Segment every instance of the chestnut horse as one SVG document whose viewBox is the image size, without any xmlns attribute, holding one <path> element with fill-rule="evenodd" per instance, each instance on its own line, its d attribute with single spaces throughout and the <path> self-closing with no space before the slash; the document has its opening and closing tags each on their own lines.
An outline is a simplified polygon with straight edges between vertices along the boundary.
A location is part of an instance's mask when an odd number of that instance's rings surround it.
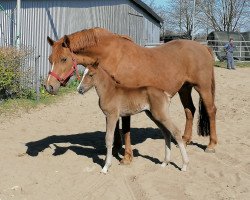
<svg viewBox="0 0 250 200">
<path fill-rule="evenodd" d="M 190 143 L 192 138 L 192 129 L 194 114 L 196 110 L 192 100 L 191 93 L 193 86 L 200 96 L 198 130 L 198 134 L 204 136 L 210 135 L 210 140 L 205 152 L 214 152 L 217 141 L 215 118 L 216 114 L 216 107 L 214 103 L 215 97 L 214 63 L 214 59 L 210 49 L 194 41 L 184 40 L 176 40 L 154 48 L 145 48 L 136 44 L 127 37 L 115 34 L 101 28 L 94 28 L 73 33 L 65 36 L 57 41 L 53 41 L 50 37 L 47 38 L 49 43 L 52 47 L 52 53 L 49 58 L 52 68 L 46 83 L 46 90 L 51 93 L 57 93 L 59 88 L 69 76 L 71 76 L 74 70 L 75 63 L 86 66 L 90 66 L 97 62 L 120 85 L 132 88 L 136 88 L 148 86 L 160 89 L 166 92 L 172 97 L 178 92 L 186 114 L 186 122 L 184 134 L 182 138 L 186 144 Z M 126 138 L 125 140 L 125 149 L 126 147 Z M 130 141 L 127 136 L 128 143 Z"/>
<path fill-rule="evenodd" d="M 97 63 L 92 66 L 90 65 L 86 68 L 82 80 L 77 89 L 80 94 L 84 94 L 85 93 L 94 86 L 99 97 L 99 105 L 101 109 L 106 116 L 106 135 L 105 139 L 106 141 L 107 153 L 105 161 L 105 165 L 102 170 L 103 173 L 107 173 L 108 169 L 111 165 L 112 155 L 112 147 L 114 136 L 115 127 L 119 117 L 130 116 L 143 111 L 155 122 L 162 131 L 165 141 L 165 157 L 162 166 L 165 167 L 170 162 L 171 136 L 177 141 L 182 157 L 183 162 L 182 171 L 187 171 L 187 165 L 189 161 L 184 144 L 182 139 L 180 130 L 173 124 L 169 116 L 170 95 L 163 90 L 152 87 L 129 88 L 117 85 L 117 84 L 105 70 Z"/>
</svg>

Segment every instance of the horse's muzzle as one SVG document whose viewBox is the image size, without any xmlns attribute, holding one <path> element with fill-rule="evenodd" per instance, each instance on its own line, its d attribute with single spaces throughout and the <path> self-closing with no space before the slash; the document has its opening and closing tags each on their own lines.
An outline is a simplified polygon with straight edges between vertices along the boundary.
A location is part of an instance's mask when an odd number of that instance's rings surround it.
<svg viewBox="0 0 250 200">
<path fill-rule="evenodd" d="M 54 89 L 52 85 L 44 85 L 44 86 L 46 90 L 49 94 L 56 94 L 56 91 L 55 93 Z"/>
</svg>

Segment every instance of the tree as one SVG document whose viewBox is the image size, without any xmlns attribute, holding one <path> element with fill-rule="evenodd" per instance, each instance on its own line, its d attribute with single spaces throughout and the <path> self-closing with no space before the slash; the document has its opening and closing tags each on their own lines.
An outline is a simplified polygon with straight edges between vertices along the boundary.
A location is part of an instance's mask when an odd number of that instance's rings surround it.
<svg viewBox="0 0 250 200">
<path fill-rule="evenodd" d="M 153 0 L 144 0 L 156 13 L 164 19 L 164 25 L 163 29 L 168 31 L 173 32 L 184 34 L 191 35 L 194 27 L 195 32 L 203 33 L 207 33 L 211 30 L 220 31 L 250 31 L 250 0 L 196 0 L 195 9 L 195 22 L 193 27 L 192 17 L 194 0 L 184 0 L 166 1 L 165 6 L 157 6 Z"/>
<path fill-rule="evenodd" d="M 199 0 L 201 1 L 199 9 L 200 9 L 200 14 L 198 17 L 198 21 L 203 22 L 205 21 L 207 26 L 208 27 L 214 30 L 219 31 L 239 31 L 245 28 L 249 29 L 246 26 L 250 23 L 249 19 L 250 9 L 250 2 L 247 0 Z"/>
</svg>

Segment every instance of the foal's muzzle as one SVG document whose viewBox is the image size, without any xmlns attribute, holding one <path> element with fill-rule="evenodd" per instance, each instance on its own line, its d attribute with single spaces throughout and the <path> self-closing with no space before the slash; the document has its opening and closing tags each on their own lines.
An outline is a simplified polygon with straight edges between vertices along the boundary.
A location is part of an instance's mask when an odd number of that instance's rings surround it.
<svg viewBox="0 0 250 200">
<path fill-rule="evenodd" d="M 79 94 L 84 94 L 84 88 L 82 86 L 78 86 L 77 90 Z"/>
</svg>

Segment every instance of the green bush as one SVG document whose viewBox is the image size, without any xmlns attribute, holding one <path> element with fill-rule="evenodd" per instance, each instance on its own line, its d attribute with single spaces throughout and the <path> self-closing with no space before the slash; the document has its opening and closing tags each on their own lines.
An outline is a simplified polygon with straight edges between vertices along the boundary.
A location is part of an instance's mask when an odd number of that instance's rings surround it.
<svg viewBox="0 0 250 200">
<path fill-rule="evenodd" d="M 29 53 L 25 50 L 19 50 L 13 47 L 1 47 L 0 50 L 0 99 L 4 99 L 12 97 L 20 97 L 30 95 L 30 89 L 24 87 L 21 83 L 21 82 L 27 75 L 21 69 L 22 63 L 27 56 L 28 54 Z"/>
</svg>

